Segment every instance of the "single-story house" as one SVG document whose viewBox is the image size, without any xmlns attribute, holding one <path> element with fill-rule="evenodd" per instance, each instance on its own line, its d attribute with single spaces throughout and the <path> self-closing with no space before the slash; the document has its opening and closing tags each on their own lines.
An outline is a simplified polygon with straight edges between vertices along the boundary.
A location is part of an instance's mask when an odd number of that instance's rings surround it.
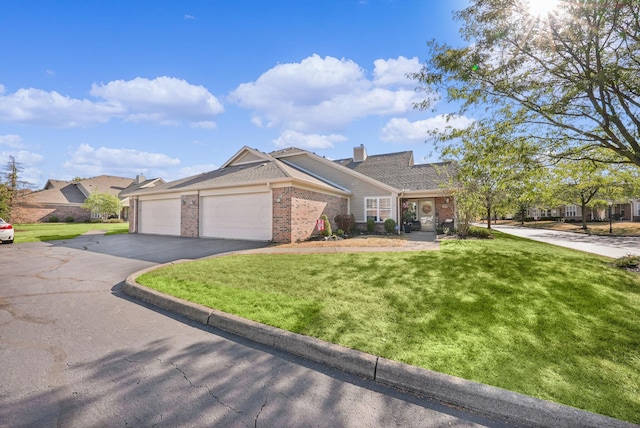
<svg viewBox="0 0 640 428">
<path fill-rule="evenodd" d="M 409 151 L 397 153 L 367 156 L 365 146 L 355 147 L 353 158 L 333 161 L 302 149 L 290 148 L 266 153 L 244 146 L 217 170 L 139 190 L 130 194 L 129 224 L 131 233 L 258 240 L 278 242 L 294 242 L 304 240 L 317 233 L 316 221 L 325 213 L 336 231 L 335 217 L 340 214 L 352 214 L 361 227 L 371 218 L 380 230 L 385 220 L 391 218 L 400 223 L 405 209 L 411 210 L 420 230 L 432 231 L 445 220 L 454 220 L 454 202 L 450 190 L 442 185 L 448 182 L 454 167 L 452 163 L 426 164 L 414 164 L 413 153 Z"/>
<path fill-rule="evenodd" d="M 147 180 L 143 175 L 138 175 L 136 179 L 103 175 L 98 177 L 69 181 L 49 179 L 42 190 L 28 193 L 21 195 L 18 202 L 12 211 L 11 221 L 15 223 L 24 223 L 47 222 L 53 217 L 63 222 L 71 218 L 76 222 L 83 222 L 92 218 L 92 213 L 81 207 L 90 194 L 97 192 L 105 192 L 118 196 L 122 203 L 122 210 L 119 217 L 127 221 L 129 209 L 129 194 L 134 191 L 150 187 L 165 182 L 159 178 Z"/>
<path fill-rule="evenodd" d="M 532 218 L 538 220 L 562 218 L 566 221 L 573 221 L 577 222 L 582 221 L 582 209 L 580 205 L 563 205 L 550 209 L 537 207 L 528 209 L 525 215 L 526 218 Z M 627 202 L 616 201 L 611 204 L 611 218 L 616 221 L 640 221 L 640 200 Z M 595 208 L 587 206 L 586 221 L 603 221 L 609 219 L 609 207 L 604 208 L 602 207 Z M 637 215 L 633 215 L 635 206 Z"/>
</svg>

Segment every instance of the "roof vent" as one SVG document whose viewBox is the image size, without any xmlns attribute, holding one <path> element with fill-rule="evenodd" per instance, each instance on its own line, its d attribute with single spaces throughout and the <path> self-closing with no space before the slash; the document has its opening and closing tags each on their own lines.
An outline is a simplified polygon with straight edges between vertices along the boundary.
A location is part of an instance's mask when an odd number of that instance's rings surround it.
<svg viewBox="0 0 640 428">
<path fill-rule="evenodd" d="M 354 154 L 353 156 L 354 162 L 361 162 L 365 160 L 366 160 L 367 156 L 366 150 L 363 144 L 362 143 L 359 147 L 355 147 L 354 150 Z"/>
</svg>

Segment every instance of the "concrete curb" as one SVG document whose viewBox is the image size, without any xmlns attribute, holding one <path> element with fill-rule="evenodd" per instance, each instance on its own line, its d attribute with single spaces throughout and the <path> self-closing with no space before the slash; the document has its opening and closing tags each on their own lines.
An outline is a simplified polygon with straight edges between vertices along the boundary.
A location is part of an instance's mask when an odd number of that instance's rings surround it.
<svg viewBox="0 0 640 428">
<path fill-rule="evenodd" d="M 533 427 L 573 427 L 578 428 L 593 427 L 630 428 L 639 426 L 624 421 L 535 398 L 522 394 L 401 363 L 306 336 L 286 331 L 160 293 L 137 283 L 136 278 L 142 274 L 164 266 L 187 262 L 193 260 L 180 260 L 168 264 L 151 267 L 128 276 L 123 287 L 125 294 L 206 325 L 212 326 L 248 339 L 379 383 L 422 395 L 442 402 L 520 426 Z"/>
</svg>

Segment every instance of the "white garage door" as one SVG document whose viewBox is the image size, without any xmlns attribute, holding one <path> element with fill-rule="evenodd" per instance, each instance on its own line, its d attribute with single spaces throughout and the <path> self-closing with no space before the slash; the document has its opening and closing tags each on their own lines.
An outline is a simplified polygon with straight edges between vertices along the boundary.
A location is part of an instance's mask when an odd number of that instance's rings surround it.
<svg viewBox="0 0 640 428">
<path fill-rule="evenodd" d="M 270 193 L 258 193 L 230 195 L 205 196 L 201 198 L 201 236 L 210 237 L 267 241 L 272 239 L 271 229 L 272 225 L 271 198 Z"/>
<path fill-rule="evenodd" d="M 175 235 L 180 235 L 180 215 L 181 210 L 180 199 L 146 200 L 140 201 L 140 232 L 150 234 Z"/>
</svg>

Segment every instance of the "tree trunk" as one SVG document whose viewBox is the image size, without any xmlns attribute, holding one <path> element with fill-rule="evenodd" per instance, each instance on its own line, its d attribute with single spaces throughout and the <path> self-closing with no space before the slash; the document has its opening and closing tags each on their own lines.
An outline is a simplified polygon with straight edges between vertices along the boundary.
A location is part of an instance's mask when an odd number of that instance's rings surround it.
<svg viewBox="0 0 640 428">
<path fill-rule="evenodd" d="M 586 204 L 583 200 L 581 204 L 582 229 L 586 231 L 588 229 L 586 219 Z"/>
<path fill-rule="evenodd" d="M 487 208 L 487 228 L 490 229 L 491 229 L 491 205 L 488 205 Z"/>
</svg>

